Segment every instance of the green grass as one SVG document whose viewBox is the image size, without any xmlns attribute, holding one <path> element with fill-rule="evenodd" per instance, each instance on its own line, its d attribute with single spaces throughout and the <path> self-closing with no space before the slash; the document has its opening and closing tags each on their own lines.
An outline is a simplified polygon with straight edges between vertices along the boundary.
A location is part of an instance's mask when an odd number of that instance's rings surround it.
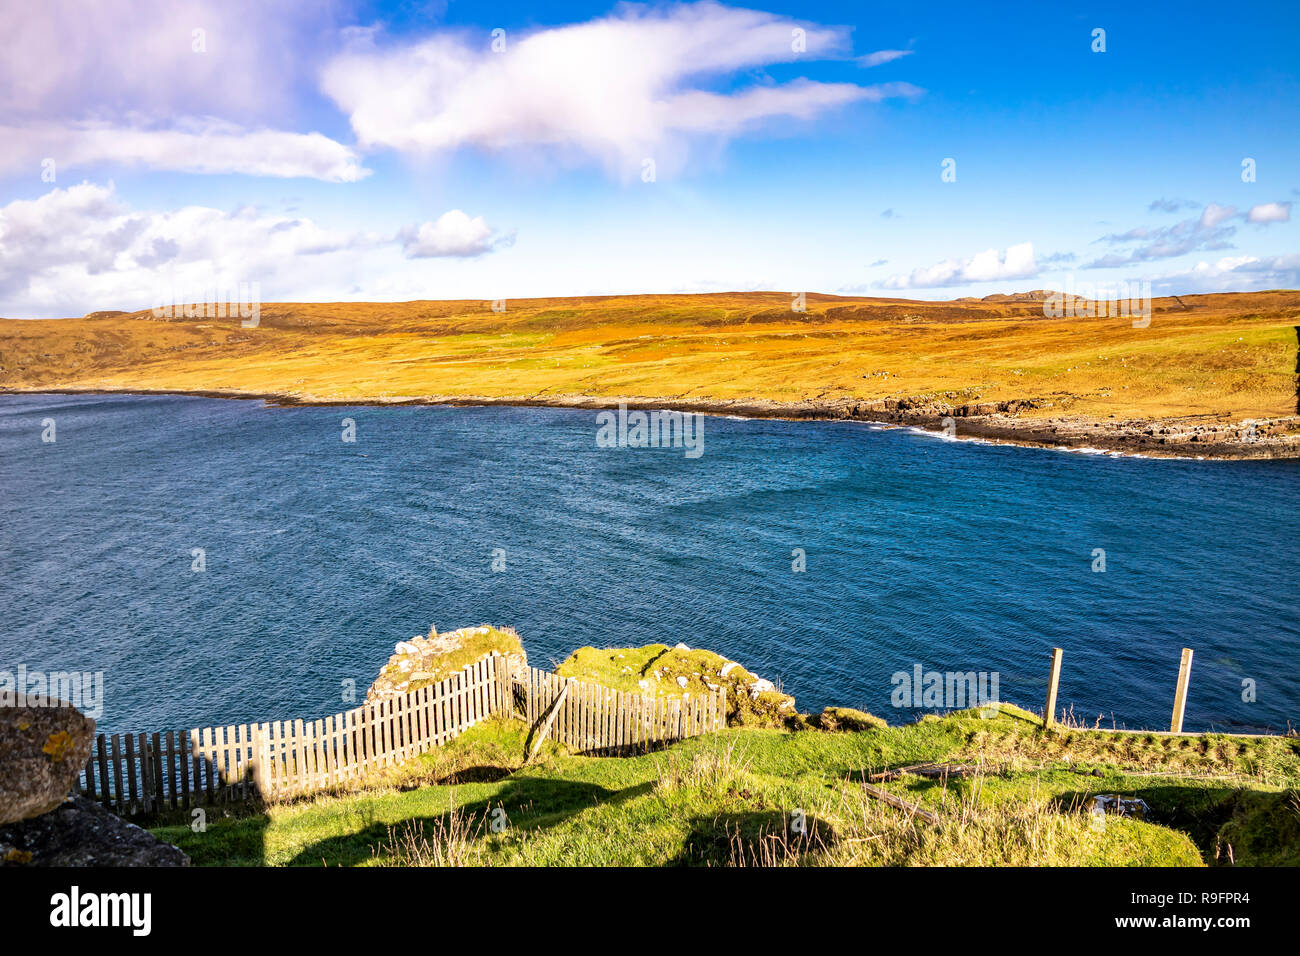
<svg viewBox="0 0 1300 956">
<path fill-rule="evenodd" d="M 632 648 L 578 648 L 555 669 L 557 676 L 595 682 L 618 691 L 651 696 L 707 696 L 715 687 L 727 687 L 727 721 L 729 726 L 778 727 L 795 716 L 794 699 L 776 689 L 752 694 L 750 688 L 758 678 L 743 667 L 712 651 L 697 648 L 679 649 L 662 643 Z"/>
<path fill-rule="evenodd" d="M 710 693 L 710 684 L 716 686 L 724 682 L 737 685 L 753 683 L 754 676 L 741 666 L 735 665 L 724 680 L 719 673 L 729 661 L 717 653 L 701 649 L 677 650 L 665 644 L 652 644 L 641 647 L 600 649 L 587 647 L 578 648 L 555 669 L 557 676 L 597 682 L 618 691 L 661 696 L 676 696 L 685 693 L 697 695 Z M 687 681 L 684 687 L 677 682 L 678 676 Z"/>
<path fill-rule="evenodd" d="M 856 731 L 732 729 L 631 758 L 572 756 L 549 742 L 531 765 L 522 765 L 527 728 L 519 721 L 489 721 L 364 790 L 223 816 L 212 812 L 203 834 L 180 825 L 157 826 L 154 832 L 181 847 L 197 865 L 666 865 L 670 864 L 939 865 L 1106 865 L 1297 864 L 1300 844 L 1300 742 L 1293 738 L 1234 739 L 1246 752 L 1222 753 L 1192 737 L 1196 766 L 1176 740 L 1152 735 L 1040 730 L 1031 715 L 1005 706 L 998 717 L 983 721 L 971 711 L 905 726 Z M 940 781 L 907 774 L 879 786 L 939 814 L 937 827 L 864 795 L 862 774 L 929 761 L 950 761 L 981 766 L 976 776 Z M 1116 792 L 1144 798 L 1154 810 L 1151 822 L 1114 817 L 1099 820 L 1087 812 L 1092 794 Z"/>
</svg>

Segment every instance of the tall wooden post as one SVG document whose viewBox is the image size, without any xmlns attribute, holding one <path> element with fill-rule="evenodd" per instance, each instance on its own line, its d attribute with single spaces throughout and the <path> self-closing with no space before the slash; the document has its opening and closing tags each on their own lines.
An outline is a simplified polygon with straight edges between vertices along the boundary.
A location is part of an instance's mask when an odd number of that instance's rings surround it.
<svg viewBox="0 0 1300 956">
<path fill-rule="evenodd" d="M 1183 724 L 1193 653 L 1192 649 L 1182 648 L 1179 672 L 1171 724 L 1171 733 L 1181 733 Z"/>
<path fill-rule="evenodd" d="M 514 706 L 513 677 L 509 660 L 506 656 L 494 652 L 495 660 L 494 660 L 498 689 L 499 710 L 502 717 L 509 718 L 514 717 Z"/>
<path fill-rule="evenodd" d="M 1053 648 L 1052 655 L 1051 669 L 1044 712 L 1043 723 L 1044 728 L 1051 727 L 1055 722 L 1055 715 L 1057 700 L 1058 686 L 1061 669 L 1063 652 L 1061 648 Z"/>
<path fill-rule="evenodd" d="M 264 802 L 270 802 L 269 758 L 266 725 L 260 724 L 255 724 L 251 726 L 252 734 L 252 758 L 251 775 L 256 798 Z"/>
</svg>

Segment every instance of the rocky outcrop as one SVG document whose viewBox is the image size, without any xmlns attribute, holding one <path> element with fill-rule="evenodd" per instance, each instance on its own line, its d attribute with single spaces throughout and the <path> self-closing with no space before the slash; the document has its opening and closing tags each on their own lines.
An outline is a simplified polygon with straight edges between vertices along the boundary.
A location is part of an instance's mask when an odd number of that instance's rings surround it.
<svg viewBox="0 0 1300 956">
<path fill-rule="evenodd" d="M 147 831 L 124 820 L 85 797 L 78 795 L 61 802 L 54 810 L 25 820 L 0 826 L 0 866 L 78 867 L 83 866 L 137 866 L 164 867 L 189 865 L 189 859 L 181 850 L 158 839 Z"/>
<path fill-rule="evenodd" d="M 440 633 L 433 626 L 425 637 L 416 636 L 396 644 L 392 655 L 367 693 L 367 702 L 407 693 L 437 682 L 490 654 L 497 653 L 506 657 L 514 673 L 521 673 L 527 665 L 527 657 L 518 634 L 510 628 L 482 625 Z"/>
<path fill-rule="evenodd" d="M 3 691 L 0 695 L 0 824 L 7 824 L 43 814 L 60 806 L 73 787 L 90 754 L 96 723 L 65 701 L 38 697 L 26 697 L 20 702 L 15 692 Z"/>
<path fill-rule="evenodd" d="M 975 438 L 993 441 L 1078 449 L 1093 448 L 1112 452 L 1169 457 L 1257 459 L 1300 457 L 1300 415 L 1236 421 L 1201 418 L 1152 420 L 1146 419 L 1092 419 L 1067 414 L 1074 396 L 1017 399 L 993 402 L 959 401 L 959 392 L 850 403 L 842 407 L 842 417 L 942 431 L 955 438 Z M 1022 416 L 1026 412 L 1041 411 L 1058 408 L 1063 414 L 1054 417 Z"/>
<path fill-rule="evenodd" d="M 779 690 L 772 681 L 756 676 L 739 664 L 714 652 L 678 644 L 672 647 L 662 644 L 654 644 L 636 648 L 579 648 L 555 670 L 559 676 L 591 681 L 616 689 L 652 696 L 698 695 L 715 691 L 724 685 L 727 689 L 727 723 L 732 726 L 780 726 L 795 713 L 795 698 Z"/>
</svg>

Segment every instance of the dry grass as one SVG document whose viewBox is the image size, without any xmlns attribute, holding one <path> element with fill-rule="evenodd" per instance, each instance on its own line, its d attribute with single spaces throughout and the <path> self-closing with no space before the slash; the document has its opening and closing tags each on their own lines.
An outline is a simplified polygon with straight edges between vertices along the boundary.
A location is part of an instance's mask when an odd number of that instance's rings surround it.
<svg viewBox="0 0 1300 956">
<path fill-rule="evenodd" d="M 387 841 L 374 849 L 375 861 L 384 865 L 406 867 L 460 867 L 485 865 L 487 850 L 481 839 L 487 830 L 487 816 L 474 817 L 455 805 L 453 790 L 451 807 L 446 815 L 424 823 L 409 819 L 400 825 L 387 827 Z"/>
<path fill-rule="evenodd" d="M 736 753 L 738 741 L 734 738 L 724 745 L 715 737 L 711 745 L 706 750 L 686 756 L 673 751 L 667 760 L 657 766 L 656 789 L 663 793 L 698 787 L 708 792 L 719 793 L 738 786 L 749 768 L 750 762 L 743 753 Z"/>
<path fill-rule="evenodd" d="M 237 318 L 155 320 L 149 312 L 47 321 L 0 320 L 0 387 L 248 392 L 322 401 L 429 399 L 459 397 L 552 400 L 582 396 L 660 398 L 686 403 L 759 400 L 786 402 L 931 397 L 960 402 L 1039 398 L 1055 405 L 1031 414 L 1165 418 L 1188 416 L 1255 418 L 1295 414 L 1300 291 L 1157 298 L 1149 328 L 1135 330 L 1127 318 L 1045 319 L 1038 304 L 1010 302 L 918 302 L 809 295 L 806 313 L 792 313 L 787 293 L 513 300 L 505 313 L 493 313 L 487 302 L 265 304 L 258 329 L 242 329 Z"/>
<path fill-rule="evenodd" d="M 842 835 L 826 862 L 836 865 L 968 865 L 976 861 L 997 861 L 998 865 L 1020 866 L 1069 865 L 1081 862 L 1089 842 L 1094 840 L 1094 822 L 1090 815 L 1069 807 L 1063 812 L 1041 794 L 1031 794 L 1019 802 L 991 802 L 982 799 L 982 781 L 977 778 L 963 792 L 953 793 L 944 785 L 938 801 L 941 823 L 936 827 L 873 799 L 860 789 L 850 790 L 843 809 Z"/>
</svg>

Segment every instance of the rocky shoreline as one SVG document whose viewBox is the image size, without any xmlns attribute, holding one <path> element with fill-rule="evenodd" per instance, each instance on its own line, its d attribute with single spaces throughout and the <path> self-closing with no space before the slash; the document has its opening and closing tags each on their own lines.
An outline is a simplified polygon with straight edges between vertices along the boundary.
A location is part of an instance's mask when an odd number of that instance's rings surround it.
<svg viewBox="0 0 1300 956">
<path fill-rule="evenodd" d="M 410 396 L 340 399 L 298 394 L 196 389 L 114 389 L 66 387 L 62 388 L 0 388 L 0 394 L 78 394 L 171 395 L 260 400 L 279 406 L 370 406 L 415 405 L 542 407 L 600 410 L 617 408 L 621 403 L 636 409 L 690 412 L 727 417 L 791 420 L 856 421 L 933 431 L 955 440 L 980 440 L 993 443 L 1152 457 L 1241 460 L 1300 459 L 1300 415 L 1239 421 L 1215 420 L 1207 416 L 1154 419 L 1098 420 L 1080 416 L 1021 417 L 1021 413 L 1056 407 L 1053 400 L 1024 399 L 990 403 L 951 404 L 936 400 L 894 399 L 840 399 L 805 401 L 668 399 L 631 396 Z"/>
</svg>

